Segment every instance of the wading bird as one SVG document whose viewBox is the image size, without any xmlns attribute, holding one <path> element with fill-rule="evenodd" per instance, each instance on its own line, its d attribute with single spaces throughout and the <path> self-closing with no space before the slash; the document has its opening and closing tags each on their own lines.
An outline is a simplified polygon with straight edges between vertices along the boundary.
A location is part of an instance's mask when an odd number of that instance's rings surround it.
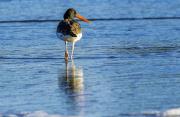
<svg viewBox="0 0 180 117">
<path fill-rule="evenodd" d="M 65 60 L 67 61 L 69 56 L 68 51 L 67 43 L 70 42 L 72 43 L 72 45 L 71 59 L 73 58 L 74 48 L 76 42 L 80 40 L 82 36 L 82 32 L 80 24 L 75 20 L 74 19 L 75 17 L 85 22 L 90 23 L 90 21 L 86 19 L 86 18 L 82 16 L 78 13 L 77 13 L 75 9 L 71 8 L 70 8 L 65 12 L 64 16 L 64 20 L 60 21 L 57 27 L 57 36 L 62 40 L 65 42 Z"/>
</svg>

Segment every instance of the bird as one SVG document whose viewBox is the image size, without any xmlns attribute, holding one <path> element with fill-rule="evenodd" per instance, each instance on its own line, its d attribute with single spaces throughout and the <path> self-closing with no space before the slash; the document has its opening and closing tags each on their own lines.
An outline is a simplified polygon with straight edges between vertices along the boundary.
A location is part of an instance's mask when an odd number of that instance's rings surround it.
<svg viewBox="0 0 180 117">
<path fill-rule="evenodd" d="M 81 39 L 82 37 L 82 30 L 80 24 L 74 19 L 77 18 L 87 23 L 90 23 L 90 21 L 84 17 L 79 14 L 74 8 L 69 8 L 69 10 L 68 8 L 64 14 L 63 20 L 59 21 L 56 32 L 58 38 L 59 38 L 65 42 L 65 54 L 64 56 L 66 61 L 68 61 L 69 56 L 68 51 L 68 42 L 72 43 L 71 57 L 71 61 L 73 58 L 75 43 Z"/>
</svg>

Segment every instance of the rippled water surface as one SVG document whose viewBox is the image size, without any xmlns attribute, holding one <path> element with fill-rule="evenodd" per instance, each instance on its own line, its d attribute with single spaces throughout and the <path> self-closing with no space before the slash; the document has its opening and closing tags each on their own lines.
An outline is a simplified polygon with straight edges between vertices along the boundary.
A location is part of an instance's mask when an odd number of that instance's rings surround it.
<svg viewBox="0 0 180 117">
<path fill-rule="evenodd" d="M 180 107 L 180 71 L 180 19 L 160 19 L 158 20 L 96 20 L 89 24 L 81 23 L 83 30 L 83 39 L 76 44 L 75 51 L 74 60 L 66 64 L 64 60 L 64 43 L 56 37 L 55 33 L 58 22 L 24 22 L 0 23 L 0 115 L 6 115 L 13 114 L 21 116 L 26 115 L 25 113 L 35 112 L 35 114 L 54 114 L 67 116 L 90 117 L 135 117 L 154 117 L 159 115 L 158 113 L 172 108 L 176 108 Z M 157 17 L 163 16 L 174 17 L 180 16 L 179 0 L 154 0 L 144 1 L 130 0 L 124 1 L 114 0 L 110 1 L 106 0 L 84 1 L 62 0 L 23 0 L 0 0 L 0 21 L 29 20 L 37 20 L 41 19 L 45 20 L 61 18 L 65 10 L 69 7 L 74 7 L 83 15 L 89 18 L 96 18 Z"/>
</svg>

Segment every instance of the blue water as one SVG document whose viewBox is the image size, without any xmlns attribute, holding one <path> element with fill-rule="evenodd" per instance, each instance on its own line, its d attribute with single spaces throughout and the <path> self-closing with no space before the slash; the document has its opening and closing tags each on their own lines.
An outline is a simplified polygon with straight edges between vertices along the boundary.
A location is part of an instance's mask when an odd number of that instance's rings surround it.
<svg viewBox="0 0 180 117">
<path fill-rule="evenodd" d="M 0 115 L 7 115 L 11 114 L 24 116 L 22 113 L 33 113 L 37 111 L 44 113 L 68 116 L 89 117 L 135 117 L 153 117 L 158 116 L 157 114 L 169 109 L 180 107 L 180 79 L 180 75 L 179 71 L 180 67 L 180 19 L 161 19 L 159 20 L 96 20 L 89 24 L 81 23 L 83 30 L 83 38 L 76 44 L 75 51 L 74 60 L 66 64 L 64 60 L 64 43 L 56 37 L 55 33 L 58 22 L 28 22 L 0 23 Z M 176 17 L 180 16 L 180 1 L 176 0 L 140 0 L 129 0 L 125 1 L 115 0 L 110 1 L 108 0 L 81 1 L 65 0 L 27 0 L 0 0 L 0 21 L 29 20 L 42 20 L 61 19 L 64 12 L 67 8 L 72 7 L 88 18 L 130 18 L 153 17 Z"/>
</svg>

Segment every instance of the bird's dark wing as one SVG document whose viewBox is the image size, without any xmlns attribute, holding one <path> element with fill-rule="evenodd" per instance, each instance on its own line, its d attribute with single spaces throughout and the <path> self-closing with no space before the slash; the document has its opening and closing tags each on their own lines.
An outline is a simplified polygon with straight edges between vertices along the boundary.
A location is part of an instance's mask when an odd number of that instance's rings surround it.
<svg viewBox="0 0 180 117">
<path fill-rule="evenodd" d="M 62 33 L 63 35 L 67 35 L 69 33 L 70 27 L 69 23 L 67 21 L 61 20 L 63 21 L 60 21 L 57 27 L 57 31 L 58 33 Z"/>
<path fill-rule="evenodd" d="M 76 35 L 80 33 L 81 33 L 81 27 L 79 23 L 77 21 L 73 20 L 71 22 L 70 20 L 71 27 L 70 25 L 71 29 L 71 32 Z"/>
<path fill-rule="evenodd" d="M 62 33 L 64 35 L 70 35 L 74 37 L 77 37 L 77 33 L 78 35 L 81 31 L 81 28 L 79 23 L 74 20 L 67 20 L 69 21 L 65 20 L 67 21 L 64 20 L 62 21 L 60 21 L 58 25 L 57 30 L 58 33 Z"/>
</svg>

